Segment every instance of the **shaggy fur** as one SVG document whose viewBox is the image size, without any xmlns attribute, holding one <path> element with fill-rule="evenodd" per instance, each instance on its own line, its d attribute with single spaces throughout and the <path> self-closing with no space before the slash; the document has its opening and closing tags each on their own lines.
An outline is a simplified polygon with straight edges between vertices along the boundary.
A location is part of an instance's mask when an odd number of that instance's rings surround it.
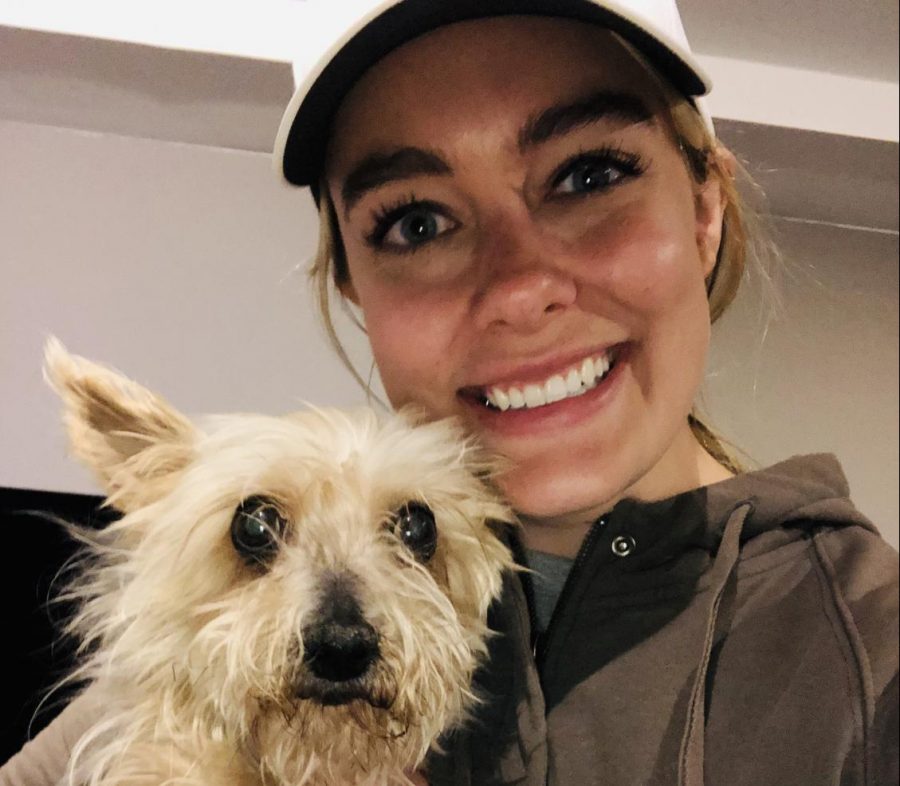
<svg viewBox="0 0 900 786">
<path fill-rule="evenodd" d="M 472 674 L 485 650 L 487 609 L 500 592 L 502 571 L 512 566 L 510 554 L 492 531 L 493 522 L 509 522 L 512 516 L 489 485 L 490 466 L 451 422 L 416 425 L 407 413 L 381 421 L 371 412 L 313 410 L 281 417 L 234 415 L 209 418 L 196 426 L 155 395 L 111 370 L 70 355 L 54 339 L 47 344 L 45 375 L 63 400 L 73 453 L 95 471 L 124 517 L 101 532 L 77 530 L 91 554 L 69 592 L 81 609 L 70 625 L 86 657 L 79 674 L 104 707 L 104 717 L 77 744 L 68 775 L 69 786 L 261 786 L 332 786 L 409 784 L 403 772 L 417 768 L 440 734 L 462 721 L 476 700 L 470 689 Z M 380 656 L 357 682 L 359 696 L 333 706 L 316 699 L 304 661 L 304 626 L 322 612 L 335 587 L 353 600 L 377 634 Z M 263 567 L 240 558 L 230 538 L 231 520 L 242 501 L 257 494 L 272 499 L 288 524 L 273 559 Z M 392 527 L 397 511 L 410 500 L 426 504 L 434 513 L 438 536 L 435 554 L 424 562 L 402 543 Z"/>
</svg>

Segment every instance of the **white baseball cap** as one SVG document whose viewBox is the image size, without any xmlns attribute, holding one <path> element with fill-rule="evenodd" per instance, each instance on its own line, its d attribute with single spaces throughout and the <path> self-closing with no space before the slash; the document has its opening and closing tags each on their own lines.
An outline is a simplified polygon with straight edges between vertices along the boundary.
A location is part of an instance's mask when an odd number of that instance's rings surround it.
<svg viewBox="0 0 900 786">
<path fill-rule="evenodd" d="M 346 94 L 368 69 L 393 50 L 424 33 L 454 22 L 479 18 L 508 15 L 530 15 L 566 18 L 597 24 L 615 32 L 642 53 L 682 94 L 695 100 L 707 93 L 712 85 L 691 52 L 675 0 L 305 0 L 307 16 L 322 30 L 314 44 L 299 56 L 294 65 L 295 91 L 283 116 L 274 147 L 274 166 L 285 180 L 297 186 L 318 186 L 333 118 Z"/>
</svg>

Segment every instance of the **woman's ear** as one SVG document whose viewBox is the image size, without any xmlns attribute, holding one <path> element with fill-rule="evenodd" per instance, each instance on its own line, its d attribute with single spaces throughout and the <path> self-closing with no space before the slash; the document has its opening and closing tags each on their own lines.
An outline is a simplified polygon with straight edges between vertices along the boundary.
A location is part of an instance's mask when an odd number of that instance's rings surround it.
<svg viewBox="0 0 900 786">
<path fill-rule="evenodd" d="M 728 203 L 728 198 L 720 178 L 714 173 L 719 172 L 732 179 L 736 168 L 736 159 L 730 151 L 718 145 L 712 154 L 714 160 L 710 162 L 709 173 L 705 181 L 697 186 L 694 197 L 695 207 L 695 235 L 703 269 L 704 278 L 709 278 L 715 267 L 722 238 L 724 214 Z"/>
</svg>

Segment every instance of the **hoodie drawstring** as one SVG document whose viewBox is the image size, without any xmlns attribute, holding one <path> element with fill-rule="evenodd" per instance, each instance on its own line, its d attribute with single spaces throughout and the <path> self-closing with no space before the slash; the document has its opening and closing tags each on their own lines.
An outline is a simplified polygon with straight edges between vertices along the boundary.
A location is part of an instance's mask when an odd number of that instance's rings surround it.
<svg viewBox="0 0 900 786">
<path fill-rule="evenodd" d="M 740 538 L 744 523 L 753 506 L 747 503 L 733 510 L 727 521 L 715 560 L 709 574 L 712 599 L 708 617 L 702 653 L 695 677 L 688 708 L 688 713 L 679 758 L 678 786 L 704 786 L 704 741 L 706 721 L 706 686 L 712 650 L 719 631 L 719 612 L 723 596 L 731 581 L 736 579 L 735 571 L 740 553 Z"/>
</svg>

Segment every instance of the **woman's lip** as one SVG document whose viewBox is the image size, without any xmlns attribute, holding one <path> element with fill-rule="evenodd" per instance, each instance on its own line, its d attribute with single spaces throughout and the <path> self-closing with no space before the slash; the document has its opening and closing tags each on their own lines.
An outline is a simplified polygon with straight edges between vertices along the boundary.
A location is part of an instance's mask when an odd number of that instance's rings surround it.
<svg viewBox="0 0 900 786">
<path fill-rule="evenodd" d="M 587 358 L 593 359 L 613 353 L 620 354 L 625 342 L 601 345 L 593 349 L 569 354 L 562 358 L 558 357 L 547 361 L 518 366 L 507 370 L 499 369 L 495 372 L 480 375 L 491 379 L 490 382 L 462 386 L 458 391 L 459 395 L 466 397 L 477 396 L 495 387 L 503 388 L 516 387 L 542 383 L 554 375 L 563 375 L 573 368 L 577 367 Z"/>
<path fill-rule="evenodd" d="M 576 425 L 608 406 L 619 387 L 630 359 L 629 346 L 619 352 L 616 362 L 605 377 L 593 388 L 582 395 L 538 407 L 502 410 L 486 406 L 482 396 L 460 394 L 460 399 L 469 411 L 473 413 L 487 433 L 510 438 L 536 436 L 538 431 Z"/>
</svg>

